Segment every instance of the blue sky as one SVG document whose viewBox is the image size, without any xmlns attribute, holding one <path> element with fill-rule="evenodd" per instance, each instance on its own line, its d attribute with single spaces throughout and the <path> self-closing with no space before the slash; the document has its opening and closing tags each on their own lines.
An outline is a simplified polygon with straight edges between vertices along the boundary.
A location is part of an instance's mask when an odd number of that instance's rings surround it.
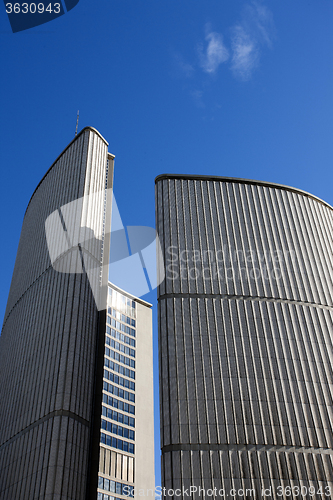
<svg viewBox="0 0 333 500">
<path fill-rule="evenodd" d="M 333 205 L 332 179 L 333 133 L 333 4 L 331 0 L 135 0 L 80 0 L 79 4 L 64 16 L 36 28 L 13 34 L 3 5 L 0 10 L 1 70 L 1 146 L 0 150 L 1 170 L 0 196 L 2 227 L 0 307 L 3 318 L 24 213 L 31 194 L 49 166 L 74 136 L 77 110 L 80 109 L 79 129 L 91 124 L 111 143 L 109 149 L 115 156 L 115 195 L 124 224 L 154 226 L 154 178 L 161 173 L 197 173 L 265 180 L 290 185 L 309 191 Z M 154 303 L 156 341 L 156 294 L 152 293 L 144 297 Z"/>
</svg>

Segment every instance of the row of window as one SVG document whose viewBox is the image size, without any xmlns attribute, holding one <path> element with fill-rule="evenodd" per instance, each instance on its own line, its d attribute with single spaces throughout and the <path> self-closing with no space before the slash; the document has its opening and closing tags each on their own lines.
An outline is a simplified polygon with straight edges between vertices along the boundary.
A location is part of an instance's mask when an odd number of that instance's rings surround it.
<svg viewBox="0 0 333 500">
<path fill-rule="evenodd" d="M 100 492 L 98 492 L 98 495 L 97 500 L 122 500 L 122 499 L 112 496 L 114 495 L 109 495 L 104 493 L 104 494 Z"/>
<path fill-rule="evenodd" d="M 104 390 L 116 396 L 131 402 L 135 403 L 135 394 L 127 391 L 123 389 L 113 385 L 105 381 L 103 383 L 103 390 Z"/>
<path fill-rule="evenodd" d="M 108 292 L 109 290 L 109 294 L 112 298 L 112 302 L 116 303 L 118 302 L 121 304 L 126 304 L 134 309 L 136 308 L 136 302 L 127 297 L 123 295 L 119 292 L 109 287 Z"/>
<path fill-rule="evenodd" d="M 98 479 L 98 488 L 101 489 L 120 495 L 129 496 L 129 497 L 133 497 L 133 491 L 134 487 L 126 484 L 121 483 L 99 476 Z M 98 497 L 98 500 L 104 500 L 104 498 L 102 497 Z M 104 495 L 101 493 L 99 493 L 99 495 Z M 113 498 L 115 497 L 109 497 L 109 499 Z M 120 500 L 118 499 L 113 499 L 116 500 Z"/>
<path fill-rule="evenodd" d="M 105 417 L 124 424 L 133 427 L 135 427 L 135 419 L 111 409 L 104 406 L 102 406 L 102 415 Z"/>
<path fill-rule="evenodd" d="M 107 435 L 106 434 L 101 432 L 101 437 L 100 441 L 102 444 L 106 444 L 106 445 L 129 453 L 134 454 L 134 444 L 132 443 L 128 443 L 127 441 L 123 441 L 120 439 Z"/>
<path fill-rule="evenodd" d="M 105 347 L 105 354 L 112 359 L 113 359 L 126 365 L 132 367 L 130 368 L 135 368 L 135 360 L 129 358 L 112 350 L 107 347 Z"/>
<path fill-rule="evenodd" d="M 135 327 L 135 320 L 123 314 L 115 309 L 113 309 L 110 307 L 108 307 L 108 314 L 109 314 L 118 320 L 128 324 Z"/>
<path fill-rule="evenodd" d="M 107 316 L 107 323 L 109 324 L 120 331 L 125 332 L 125 333 L 130 335 L 133 337 L 135 337 L 135 331 L 134 329 L 119 322 L 112 318 L 111 320 L 110 316 Z"/>
<path fill-rule="evenodd" d="M 135 357 L 135 350 L 128 347 L 122 344 L 107 336 L 106 337 L 105 343 L 115 349 L 126 354 L 127 355 L 133 357 Z"/>
<path fill-rule="evenodd" d="M 110 422 L 103 419 L 102 419 L 101 423 L 101 427 L 102 429 L 114 434 L 125 438 L 134 441 L 135 439 L 135 433 L 133 430 L 126 428 L 120 426 Z"/>
<path fill-rule="evenodd" d="M 126 379 L 104 369 L 104 378 L 105 378 L 115 383 L 131 390 L 135 391 L 135 382 L 130 381 Z"/>
<path fill-rule="evenodd" d="M 110 360 L 106 358 L 104 358 L 104 365 L 114 371 L 121 374 L 121 375 L 125 375 L 125 376 L 130 378 L 135 379 L 135 373 L 134 371 L 117 364 Z"/>
<path fill-rule="evenodd" d="M 108 395 L 103 393 L 103 403 L 130 414 L 135 414 L 135 407 L 132 405 Z"/>
<path fill-rule="evenodd" d="M 127 336 L 115 330 L 110 328 L 111 327 L 107 325 L 107 334 L 113 337 L 118 339 L 127 344 L 133 346 L 131 347 L 135 347 L 135 339 Z"/>
<path fill-rule="evenodd" d="M 109 297 L 108 301 L 112 307 L 113 307 L 133 317 L 135 317 L 136 309 L 136 302 L 118 292 L 109 288 Z"/>
</svg>

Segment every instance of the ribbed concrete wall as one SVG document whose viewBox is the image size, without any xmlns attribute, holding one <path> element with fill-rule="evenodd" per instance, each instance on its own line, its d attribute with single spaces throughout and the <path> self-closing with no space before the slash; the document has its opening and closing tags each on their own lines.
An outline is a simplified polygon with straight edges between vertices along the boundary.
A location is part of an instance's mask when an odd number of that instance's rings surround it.
<svg viewBox="0 0 333 500">
<path fill-rule="evenodd" d="M 52 268 L 45 235 L 45 221 L 50 214 L 62 206 L 87 194 L 104 191 L 106 179 L 107 143 L 95 130 L 88 128 L 83 130 L 60 156 L 44 177 L 33 195 L 25 214 L 0 342 L 0 500 L 61 499 L 84 500 L 86 488 L 93 391 L 98 313 L 86 274 L 59 273 Z M 103 193 L 94 207 L 88 207 L 86 224 L 98 234 L 102 234 L 104 199 Z"/>
<path fill-rule="evenodd" d="M 256 498 L 261 498 L 261 488 L 272 488 L 272 498 L 289 498 L 287 486 L 294 487 L 294 496 L 303 485 L 302 498 L 323 498 L 308 487 L 323 488 L 323 493 L 333 497 L 333 326 L 332 287 L 333 211 L 331 207 L 306 193 L 276 185 L 220 178 L 167 176 L 156 178 L 157 229 L 164 252 L 166 279 L 159 287 L 159 326 L 162 480 L 165 487 L 173 489 L 195 485 L 205 488 L 224 488 L 226 496 L 233 489 L 255 489 Z"/>
</svg>

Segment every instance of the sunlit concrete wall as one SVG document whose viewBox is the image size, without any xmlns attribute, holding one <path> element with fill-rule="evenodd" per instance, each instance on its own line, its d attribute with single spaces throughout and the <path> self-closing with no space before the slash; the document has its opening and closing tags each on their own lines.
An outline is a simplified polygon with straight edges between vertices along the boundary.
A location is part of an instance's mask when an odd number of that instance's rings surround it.
<svg viewBox="0 0 333 500">
<path fill-rule="evenodd" d="M 36 189 L 29 203 L 24 219 L 0 342 L 0 496 L 1 500 L 60 499 L 84 500 L 86 494 L 94 392 L 95 358 L 99 315 L 86 274 L 63 273 L 55 271 L 51 264 L 45 234 L 45 221 L 52 212 L 82 196 L 103 191 L 112 184 L 113 160 L 109 154 L 109 182 L 106 178 L 108 154 L 106 141 L 93 128 L 85 128 L 67 147 L 47 172 Z M 104 195 L 95 198 L 95 206 L 89 206 L 86 215 L 90 229 L 102 235 L 105 204 Z"/>
<path fill-rule="evenodd" d="M 232 490 L 255 489 L 256 498 L 261 498 L 262 488 L 271 489 L 272 498 L 287 498 L 285 487 L 303 488 L 301 495 L 309 497 L 322 486 L 323 495 L 333 490 L 333 374 L 332 370 L 333 354 L 333 285 L 333 210 L 328 204 L 309 194 L 286 186 L 246 180 L 203 176 L 160 175 L 156 180 L 156 213 L 157 229 L 163 250 L 166 279 L 158 288 L 162 483 L 168 489 L 196 487 L 224 489 L 226 495 Z"/>
</svg>

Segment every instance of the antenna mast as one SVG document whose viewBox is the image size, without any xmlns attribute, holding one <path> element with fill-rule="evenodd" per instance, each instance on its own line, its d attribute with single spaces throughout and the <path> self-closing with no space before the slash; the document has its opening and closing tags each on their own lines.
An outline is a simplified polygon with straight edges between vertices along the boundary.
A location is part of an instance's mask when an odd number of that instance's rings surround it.
<svg viewBox="0 0 333 500">
<path fill-rule="evenodd" d="M 77 112 L 77 116 L 76 127 L 75 136 L 77 136 L 78 125 L 79 117 L 79 109 Z"/>
</svg>

